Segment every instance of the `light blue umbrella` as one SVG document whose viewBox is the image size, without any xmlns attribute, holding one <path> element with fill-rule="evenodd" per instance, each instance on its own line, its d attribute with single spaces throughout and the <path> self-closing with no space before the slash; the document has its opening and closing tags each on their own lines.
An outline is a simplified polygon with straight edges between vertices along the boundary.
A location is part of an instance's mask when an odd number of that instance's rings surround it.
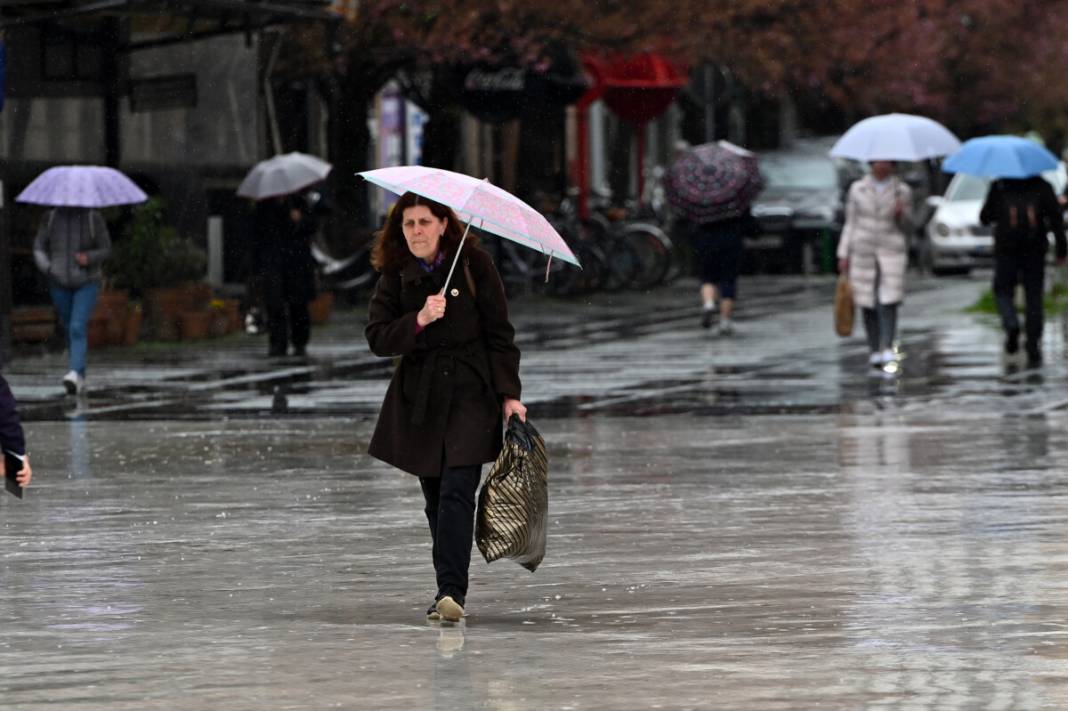
<svg viewBox="0 0 1068 711">
<path fill-rule="evenodd" d="M 985 178 L 1024 178 L 1038 175 L 1047 170 L 1055 169 L 1058 164 L 1057 158 L 1049 151 L 1034 141 L 1016 136 L 1006 135 L 992 135 L 969 140 L 964 143 L 960 151 L 947 158 L 942 167 L 944 171 L 953 173 L 960 172 Z"/>
</svg>

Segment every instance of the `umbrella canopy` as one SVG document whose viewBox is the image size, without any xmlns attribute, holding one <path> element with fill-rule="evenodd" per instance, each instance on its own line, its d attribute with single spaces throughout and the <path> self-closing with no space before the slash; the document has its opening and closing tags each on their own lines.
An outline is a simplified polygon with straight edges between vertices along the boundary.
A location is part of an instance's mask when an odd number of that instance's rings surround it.
<svg viewBox="0 0 1068 711">
<path fill-rule="evenodd" d="M 835 144 L 830 152 L 831 157 L 846 158 L 862 161 L 886 160 L 893 161 L 918 161 L 954 153 L 960 149 L 961 143 L 954 134 L 937 122 L 921 116 L 894 113 L 864 119 L 850 128 Z"/>
<path fill-rule="evenodd" d="M 287 154 L 281 154 L 260 162 L 250 170 L 240 185 L 237 192 L 238 196 L 259 200 L 291 194 L 303 189 L 326 178 L 332 168 L 331 164 L 314 156 L 297 152 L 292 152 Z"/>
<path fill-rule="evenodd" d="M 366 171 L 359 173 L 365 179 L 398 195 L 411 192 L 452 208 L 461 219 L 469 223 L 476 221 L 479 228 L 580 267 L 578 260 L 564 241 L 543 215 L 518 198 L 484 180 L 446 170 L 421 166 L 399 166 Z"/>
<path fill-rule="evenodd" d="M 102 166 L 57 166 L 47 170 L 39 176 L 16 197 L 19 202 L 58 207 L 102 208 L 113 206 L 140 203 L 147 200 L 147 196 L 133 181 L 116 169 Z"/>
<path fill-rule="evenodd" d="M 712 143 L 696 146 L 680 156 L 669 169 L 665 183 L 668 200 L 681 216 L 698 223 L 713 222 L 742 215 L 763 188 L 764 183 L 754 154 L 731 144 L 722 145 Z"/>
<path fill-rule="evenodd" d="M 1048 150 L 1034 141 L 1016 136 L 1004 135 L 992 135 L 969 140 L 963 146 L 960 151 L 949 157 L 943 164 L 943 170 L 947 172 L 961 172 L 977 176 L 991 178 L 1024 178 L 1034 176 L 1057 167 L 1057 158 Z"/>
</svg>

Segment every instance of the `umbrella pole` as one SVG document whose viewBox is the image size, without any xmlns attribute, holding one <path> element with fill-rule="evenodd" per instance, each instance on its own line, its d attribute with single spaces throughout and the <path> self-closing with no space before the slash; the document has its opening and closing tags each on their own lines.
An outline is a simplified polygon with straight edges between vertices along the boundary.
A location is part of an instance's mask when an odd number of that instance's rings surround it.
<svg viewBox="0 0 1068 711">
<path fill-rule="evenodd" d="M 467 224 L 460 243 L 444 284 L 438 296 L 444 295 L 446 290 L 447 289 L 459 259 L 462 248 L 473 221 L 473 217 Z"/>
</svg>

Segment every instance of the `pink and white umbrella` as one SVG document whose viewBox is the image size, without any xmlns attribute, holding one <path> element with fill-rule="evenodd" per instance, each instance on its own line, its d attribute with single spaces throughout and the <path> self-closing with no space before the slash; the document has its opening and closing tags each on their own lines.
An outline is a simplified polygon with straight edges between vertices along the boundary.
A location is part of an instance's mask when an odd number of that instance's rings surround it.
<svg viewBox="0 0 1068 711">
<path fill-rule="evenodd" d="M 399 166 L 360 172 L 363 178 L 398 195 L 411 192 L 452 208 L 459 218 L 484 230 L 545 254 L 551 259 L 558 258 L 581 268 L 580 263 L 562 238 L 543 215 L 520 199 L 485 180 L 446 170 L 421 166 Z"/>
<path fill-rule="evenodd" d="M 140 203 L 147 200 L 147 196 L 133 181 L 116 169 L 102 166 L 59 166 L 48 169 L 39 176 L 17 196 L 15 201 L 57 207 L 102 208 L 119 205 Z"/>
</svg>

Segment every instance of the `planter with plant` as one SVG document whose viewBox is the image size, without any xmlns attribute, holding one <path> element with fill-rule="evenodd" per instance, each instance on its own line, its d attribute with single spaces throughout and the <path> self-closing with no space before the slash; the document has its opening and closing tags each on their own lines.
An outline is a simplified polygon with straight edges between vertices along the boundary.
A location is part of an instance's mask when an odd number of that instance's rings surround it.
<svg viewBox="0 0 1068 711">
<path fill-rule="evenodd" d="M 134 209 L 133 216 L 121 238 L 115 242 L 111 257 L 104 267 L 114 288 L 127 290 L 133 298 L 142 299 L 148 334 L 160 340 L 176 340 L 180 333 L 180 313 L 206 308 L 210 295 L 210 286 L 196 283 L 204 276 L 207 261 L 205 252 L 173 227 L 165 222 L 163 202 L 156 197 Z"/>
<path fill-rule="evenodd" d="M 129 296 L 126 290 L 111 288 L 107 286 L 100 291 L 91 317 L 89 327 L 89 348 L 119 344 L 123 342 L 126 325 L 126 318 L 129 305 Z"/>
</svg>

